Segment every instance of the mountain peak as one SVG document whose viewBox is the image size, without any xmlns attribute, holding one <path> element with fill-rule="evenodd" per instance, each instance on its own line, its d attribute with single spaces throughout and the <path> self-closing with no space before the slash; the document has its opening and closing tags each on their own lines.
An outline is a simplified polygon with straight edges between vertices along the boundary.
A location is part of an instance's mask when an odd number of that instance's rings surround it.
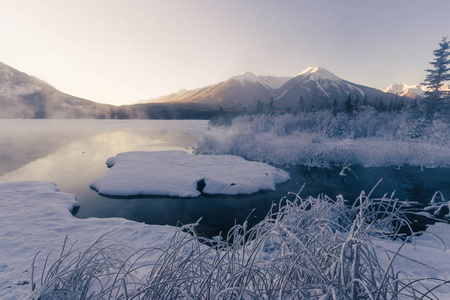
<svg viewBox="0 0 450 300">
<path fill-rule="evenodd" d="M 300 73 L 295 76 L 295 77 L 302 76 L 306 77 L 308 76 L 312 76 L 311 79 L 320 79 L 337 80 L 340 78 L 335 75 L 327 70 L 321 67 L 309 67 L 304 70 Z"/>
<path fill-rule="evenodd" d="M 288 77 L 266 76 L 257 76 L 252 73 L 247 71 L 248 72 L 244 72 L 237 76 L 232 77 L 232 79 L 236 80 L 242 84 L 244 86 L 245 82 L 258 83 L 269 89 L 276 89 L 280 87 L 290 79 L 293 77 Z"/>
<path fill-rule="evenodd" d="M 397 84 L 393 84 L 386 88 L 380 89 L 384 92 L 388 93 L 397 94 L 400 96 L 408 96 L 408 94 L 416 94 L 419 96 L 423 96 L 425 89 L 426 91 L 425 87 L 418 85 L 412 85 L 396 83 Z"/>
<path fill-rule="evenodd" d="M 257 76 L 256 76 L 252 73 L 248 71 L 244 72 L 243 72 L 237 76 L 234 76 L 233 79 L 237 80 L 242 83 L 245 81 L 255 82 L 259 81 L 258 80 Z"/>
<path fill-rule="evenodd" d="M 318 72 L 323 70 L 327 71 L 326 70 L 320 67 L 316 67 L 318 66 L 314 67 L 309 67 L 304 70 L 300 73 L 298 75 L 306 74 L 310 74 Z"/>
</svg>

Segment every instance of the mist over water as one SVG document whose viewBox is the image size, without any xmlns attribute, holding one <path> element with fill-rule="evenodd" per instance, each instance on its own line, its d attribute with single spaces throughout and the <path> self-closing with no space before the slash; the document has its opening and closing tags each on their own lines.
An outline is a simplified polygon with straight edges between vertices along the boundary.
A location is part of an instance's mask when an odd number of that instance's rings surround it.
<svg viewBox="0 0 450 300">
<path fill-rule="evenodd" d="M 99 152 L 114 155 L 120 152 L 143 150 L 146 146 L 165 145 L 172 147 L 185 148 L 195 141 L 195 135 L 206 130 L 206 121 L 178 121 L 168 122 L 156 120 L 34 120 L 27 119 L 23 120 L 10 120 L 0 119 L 0 167 L 0 176 L 7 174 L 34 161 L 47 157 L 64 147 L 80 148 L 80 153 L 85 151 L 89 147 L 91 152 Z M 62 166 L 53 165 L 52 167 L 61 167 L 69 162 L 70 156 L 65 159 L 61 158 Z M 46 168 L 45 163 L 41 161 L 39 167 Z M 104 158 L 103 164 L 109 156 Z M 80 144 L 71 144 L 75 142 Z"/>
<path fill-rule="evenodd" d="M 369 192 L 380 179 L 384 178 L 374 195 L 380 197 L 395 191 L 398 198 L 426 203 L 437 189 L 443 192 L 446 198 L 450 198 L 450 169 L 426 169 L 422 171 L 418 168 L 365 168 L 355 165 L 351 167 L 357 176 L 348 171 L 346 177 L 340 177 L 340 168 L 311 168 L 299 166 L 282 167 L 290 173 L 292 178 L 288 183 L 277 185 L 277 191 L 267 191 L 249 195 L 228 196 L 224 195 L 206 195 L 188 199 L 168 197 L 109 198 L 101 196 L 88 187 L 91 182 L 109 170 L 105 163 L 108 158 L 121 152 L 132 151 L 190 150 L 197 138 L 207 131 L 207 121 L 110 120 L 0 120 L 0 126 L 5 129 L 0 132 L 0 182 L 37 180 L 55 182 L 61 191 L 74 194 L 81 205 L 76 217 L 80 218 L 99 217 L 121 217 L 150 224 L 173 225 L 191 223 L 203 218 L 197 230 L 201 235 L 213 236 L 226 231 L 236 223 L 241 223 L 248 218 L 250 226 L 263 218 L 272 204 L 276 203 L 290 192 L 298 192 L 304 183 L 305 185 L 300 195 L 304 197 L 325 194 L 334 199 L 336 195 L 341 194 L 348 200 L 354 200 L 362 190 Z"/>
</svg>

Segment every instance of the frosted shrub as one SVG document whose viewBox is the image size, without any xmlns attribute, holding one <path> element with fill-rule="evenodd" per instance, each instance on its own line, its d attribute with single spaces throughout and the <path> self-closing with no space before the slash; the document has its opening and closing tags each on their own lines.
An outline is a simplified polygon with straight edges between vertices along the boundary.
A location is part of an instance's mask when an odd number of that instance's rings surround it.
<svg viewBox="0 0 450 300">
<path fill-rule="evenodd" d="M 341 195 L 335 201 L 326 196 L 302 198 L 296 193 L 279 201 L 279 209 L 274 205 L 263 221 L 249 229 L 247 223 L 236 225 L 227 233 L 223 241 L 204 238 L 197 235 L 194 227 L 199 223 L 181 226 L 166 249 L 151 248 L 139 250 L 126 257 L 120 253 L 128 248 L 102 238 L 90 247 L 65 251 L 64 246 L 59 258 L 48 267 L 44 267 L 40 276 L 32 277 L 33 299 L 356 299 L 437 299 L 435 293 L 450 283 L 444 280 L 412 277 L 395 269 L 395 262 L 409 238 L 400 233 L 402 226 L 409 228 L 409 222 L 404 216 L 409 212 L 406 204 L 392 197 L 375 199 L 370 198 L 370 194 L 362 193 L 352 206 L 347 206 Z M 407 238 L 394 251 L 385 249 L 377 242 L 386 239 L 396 240 Z M 420 263 L 412 260 L 408 264 Z"/>
<path fill-rule="evenodd" d="M 430 141 L 434 144 L 443 146 L 447 146 L 449 144 L 450 136 L 450 124 L 446 123 L 441 120 L 434 120 L 431 125 L 430 132 Z"/>
<path fill-rule="evenodd" d="M 330 111 L 302 112 L 295 115 L 291 114 L 275 115 L 247 115 L 236 117 L 233 121 L 231 126 L 226 129 L 221 128 L 217 133 L 212 129 L 207 137 L 200 138 L 195 151 L 201 154 L 228 154 L 239 155 L 248 159 L 278 164 L 300 164 L 310 166 L 322 166 L 339 165 L 344 162 L 357 163 L 367 166 L 399 166 L 408 165 L 426 167 L 446 166 L 450 165 L 450 149 L 448 142 L 450 138 L 450 124 L 442 119 L 427 123 L 425 120 L 415 118 L 413 114 L 406 112 L 399 113 L 387 112 L 376 112 L 372 107 L 363 107 L 359 112 L 352 115 L 341 113 L 334 114 Z"/>
</svg>

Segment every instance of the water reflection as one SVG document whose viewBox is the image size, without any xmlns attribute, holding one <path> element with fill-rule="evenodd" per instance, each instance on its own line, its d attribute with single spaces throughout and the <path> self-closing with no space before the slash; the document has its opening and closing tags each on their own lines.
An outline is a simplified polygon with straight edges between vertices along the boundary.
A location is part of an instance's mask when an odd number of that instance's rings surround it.
<svg viewBox="0 0 450 300">
<path fill-rule="evenodd" d="M 436 190 L 441 190 L 447 198 L 450 194 L 450 169 L 427 169 L 421 173 L 419 168 L 406 168 L 399 170 L 392 168 L 365 168 L 353 165 L 353 169 L 359 179 L 353 176 L 340 177 L 340 168 L 332 169 L 297 167 L 286 168 L 291 174 L 292 179 L 288 182 L 277 186 L 277 191 L 264 191 L 251 195 L 230 196 L 226 195 L 203 195 L 197 198 L 185 199 L 165 197 L 106 198 L 97 196 L 88 203 L 82 205 L 78 217 L 85 218 L 93 216 L 100 217 L 122 217 L 149 224 L 172 225 L 192 223 L 202 218 L 200 225 L 196 228 L 201 235 L 212 237 L 220 232 L 224 233 L 237 223 L 242 224 L 247 218 L 251 226 L 262 220 L 272 205 L 291 192 L 298 192 L 302 185 L 306 184 L 300 193 L 300 197 L 316 196 L 324 193 L 334 199 L 340 193 L 348 200 L 352 201 L 356 199 L 362 190 L 368 192 L 376 185 L 380 178 L 384 178 L 373 193 L 373 197 L 381 197 L 385 194 L 389 195 L 395 191 L 395 196 L 403 200 L 408 200 L 418 201 L 424 204 L 428 202 Z M 425 224 L 415 224 L 414 229 L 419 230 L 425 229 Z M 425 220 L 417 219 L 419 223 Z M 290 198 L 295 198 L 291 193 Z"/>
<path fill-rule="evenodd" d="M 81 206 L 76 217 L 82 218 L 95 217 L 121 217 L 150 224 L 172 225 L 192 223 L 203 217 L 198 230 L 200 234 L 206 236 L 216 236 L 220 231 L 225 232 L 236 223 L 241 223 L 248 217 L 250 226 L 263 218 L 273 203 L 278 201 L 290 192 L 298 192 L 304 183 L 306 185 L 299 195 L 303 197 L 325 194 L 334 199 L 336 195 L 341 194 L 348 200 L 355 200 L 363 189 L 368 193 L 382 177 L 383 180 L 373 194 L 378 197 L 394 192 L 399 199 L 427 203 L 436 191 L 440 190 L 446 198 L 450 199 L 450 169 L 426 169 L 422 172 L 417 168 L 365 168 L 358 166 L 349 166 L 354 173 L 347 171 L 345 177 L 340 176 L 340 168 L 330 169 L 301 167 L 295 166 L 288 167 L 280 166 L 291 174 L 291 181 L 277 186 L 277 191 L 265 191 L 250 195 L 231 196 L 221 195 L 210 196 L 206 195 L 191 199 L 183 199 L 167 197 L 150 197 L 119 199 L 107 198 L 101 196 L 89 188 L 89 184 L 95 179 L 107 172 L 106 159 L 121 152 L 130 151 L 186 150 L 186 146 L 193 144 L 196 138 L 194 134 L 206 131 L 206 120 L 201 123 L 177 121 L 150 122 L 138 121 L 119 122 L 81 121 L 72 121 L 25 122 L 21 127 L 11 128 L 8 137 L 6 132 L 0 133 L 0 163 L 7 168 L 2 170 L 0 182 L 31 180 L 51 181 L 56 183 L 61 191 L 75 194 Z"/>
<path fill-rule="evenodd" d="M 60 190 L 67 192 L 75 193 L 89 185 L 91 181 L 105 173 L 107 169 L 105 163 L 106 159 L 121 152 L 130 151 L 146 151 L 173 150 L 186 149 L 183 147 L 170 145 L 165 139 L 167 132 L 156 132 L 151 135 L 147 134 L 144 136 L 136 133 L 120 132 L 104 133 L 87 138 L 74 141 L 43 157 L 35 160 L 16 170 L 0 177 L 0 182 L 29 180 L 48 181 L 57 183 Z M 184 138 L 193 138 L 188 136 Z"/>
</svg>

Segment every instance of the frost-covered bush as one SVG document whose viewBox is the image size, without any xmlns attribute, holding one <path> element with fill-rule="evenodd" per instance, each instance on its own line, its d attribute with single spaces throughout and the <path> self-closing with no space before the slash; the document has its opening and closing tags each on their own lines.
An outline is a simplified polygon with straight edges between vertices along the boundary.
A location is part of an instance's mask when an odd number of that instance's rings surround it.
<svg viewBox="0 0 450 300">
<path fill-rule="evenodd" d="M 278 210 L 273 206 L 263 221 L 251 228 L 246 223 L 234 226 L 223 240 L 202 238 L 195 233 L 195 224 L 180 227 L 167 248 L 161 249 L 152 248 L 142 249 L 126 257 L 118 250 L 127 248 L 102 239 L 87 248 L 62 250 L 59 259 L 43 269 L 39 277 L 32 274 L 33 299 L 356 299 L 437 299 L 436 292 L 446 293 L 449 283 L 443 279 L 418 277 L 396 268 L 396 260 L 406 258 L 399 252 L 408 242 L 409 238 L 401 234 L 400 227 L 410 225 L 404 214 L 408 213 L 407 204 L 394 198 L 373 199 L 362 193 L 352 206 L 347 206 L 340 195 L 335 201 L 325 196 L 316 198 L 310 197 L 304 199 L 294 193 L 294 200 L 282 199 Z M 397 249 L 385 249 L 381 241 L 386 239 L 397 240 Z M 409 260 L 408 265 L 418 264 L 423 268 L 419 261 Z"/>
<path fill-rule="evenodd" d="M 448 142 L 450 138 L 450 123 L 441 119 L 428 122 L 424 119 L 416 119 L 413 113 L 376 112 L 372 107 L 365 107 L 358 112 L 352 115 L 341 113 L 334 114 L 330 111 L 302 112 L 295 115 L 291 114 L 275 115 L 264 114 L 239 116 L 234 119 L 230 127 L 220 127 L 220 130 L 211 129 L 208 134 L 198 139 L 196 148 L 196 152 L 202 154 L 227 154 L 238 155 L 248 159 L 278 164 L 298 164 L 310 166 L 320 166 L 341 165 L 346 162 L 357 163 L 367 166 L 398 166 L 409 165 L 425 167 L 450 166 L 450 149 Z"/>
</svg>

